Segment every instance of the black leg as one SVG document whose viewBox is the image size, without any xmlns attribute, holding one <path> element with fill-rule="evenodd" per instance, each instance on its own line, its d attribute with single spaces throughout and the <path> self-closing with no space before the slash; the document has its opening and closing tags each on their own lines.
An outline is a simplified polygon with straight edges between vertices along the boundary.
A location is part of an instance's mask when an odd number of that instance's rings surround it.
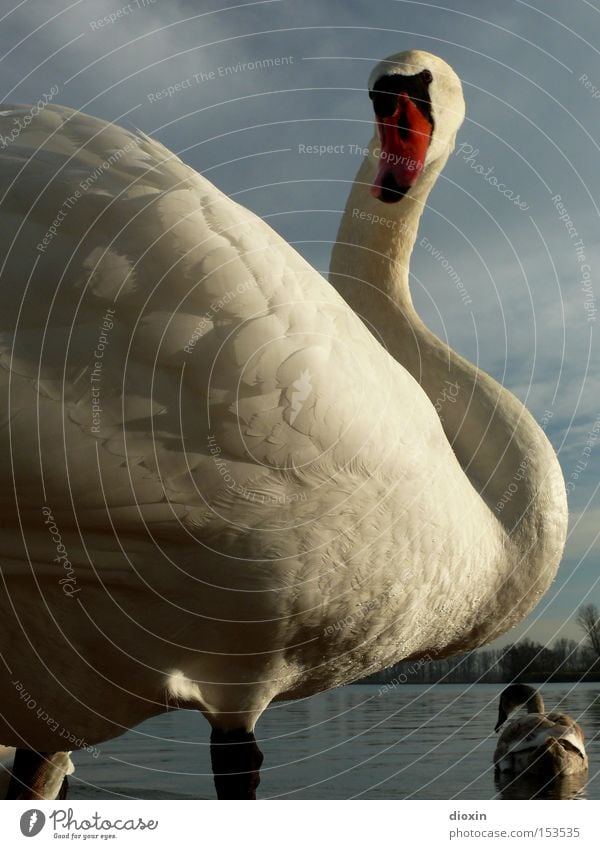
<svg viewBox="0 0 600 849">
<path fill-rule="evenodd" d="M 263 756 L 257 744 L 254 733 L 243 730 L 225 731 L 213 729 L 211 736 L 211 758 L 215 784 L 218 799 L 240 800 L 245 799 L 256 799 L 256 791 L 260 781 L 260 767 L 263 760 Z"/>
<path fill-rule="evenodd" d="M 44 791 L 49 777 L 64 758 L 64 753 L 55 753 L 39 752 L 23 748 L 17 748 L 15 754 L 11 777 L 6 798 L 11 799 L 33 800 L 46 798 Z M 58 798 L 66 798 L 66 775 Z"/>
<path fill-rule="evenodd" d="M 58 800 L 66 800 L 68 797 L 68 792 L 69 784 L 67 776 L 65 774 L 59 793 L 57 797 Z"/>
</svg>

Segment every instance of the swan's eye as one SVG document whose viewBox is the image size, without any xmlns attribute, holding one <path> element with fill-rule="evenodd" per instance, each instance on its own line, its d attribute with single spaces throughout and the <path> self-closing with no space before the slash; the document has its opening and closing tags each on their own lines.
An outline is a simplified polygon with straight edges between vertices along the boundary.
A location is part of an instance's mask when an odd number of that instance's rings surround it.
<svg viewBox="0 0 600 849">
<path fill-rule="evenodd" d="M 421 72 L 421 77 L 423 81 L 427 84 L 431 83 L 433 78 L 433 76 L 431 72 L 427 69 L 425 69 L 425 70 Z"/>
</svg>

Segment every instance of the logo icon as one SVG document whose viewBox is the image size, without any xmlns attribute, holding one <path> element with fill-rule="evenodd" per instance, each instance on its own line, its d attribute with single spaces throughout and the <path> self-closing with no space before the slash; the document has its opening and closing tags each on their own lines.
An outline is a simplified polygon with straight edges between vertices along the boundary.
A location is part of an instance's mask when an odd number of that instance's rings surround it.
<svg viewBox="0 0 600 849">
<path fill-rule="evenodd" d="M 40 809 L 30 809 L 23 813 L 20 820 L 20 825 L 21 831 L 24 836 L 31 837 L 35 836 L 41 832 L 45 824 L 45 815 Z"/>
</svg>

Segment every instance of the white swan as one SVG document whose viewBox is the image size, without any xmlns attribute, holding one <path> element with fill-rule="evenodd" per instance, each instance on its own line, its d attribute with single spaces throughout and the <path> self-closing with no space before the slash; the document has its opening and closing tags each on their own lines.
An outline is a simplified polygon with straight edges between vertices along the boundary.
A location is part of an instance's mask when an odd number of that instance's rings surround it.
<svg viewBox="0 0 600 849">
<path fill-rule="evenodd" d="M 559 712 L 546 712 L 541 694 L 532 687 L 522 684 L 512 684 L 501 693 L 496 731 L 502 728 L 494 755 L 494 763 L 501 772 L 517 775 L 525 773 L 551 779 L 560 776 L 575 775 L 588 770 L 588 758 L 585 750 L 583 730 L 576 721 L 567 715 Z M 524 704 L 528 714 L 507 721 L 510 714 Z"/>
<path fill-rule="evenodd" d="M 35 798 L 50 800 L 66 798 L 68 785 L 67 776 L 74 772 L 74 766 L 68 752 L 55 752 L 42 762 L 42 768 L 38 772 L 36 785 L 34 789 Z M 17 784 L 10 788 L 16 752 L 21 757 L 29 755 L 23 748 L 18 750 L 13 747 L 0 746 L 0 799 L 7 798 L 10 789 L 12 798 L 31 798 L 30 787 Z M 30 767 L 28 771 L 30 775 L 32 771 Z"/>
<path fill-rule="evenodd" d="M 197 707 L 212 724 L 213 764 L 219 797 L 255 797 L 261 758 L 252 730 L 270 701 L 309 695 L 410 657 L 469 649 L 499 635 L 530 611 L 555 575 L 565 539 L 566 503 L 561 470 L 547 438 L 519 402 L 498 384 L 450 351 L 423 327 L 410 305 L 406 268 L 423 203 L 447 157 L 464 113 L 460 81 L 445 63 L 427 53 L 402 53 L 377 67 L 370 83 L 383 141 L 373 141 L 398 159 L 387 169 L 370 152 L 355 183 L 334 256 L 333 279 L 360 315 L 373 322 L 388 348 L 388 354 L 333 288 L 258 217 L 237 205 L 157 142 L 56 105 L 36 110 L 3 106 L 0 129 L 7 143 L 0 157 L 1 221 L 0 385 L 6 412 L 0 432 L 3 513 L 1 622 L 0 741 L 45 752 L 88 745 L 116 736 L 146 718 L 178 706 Z M 356 223 L 351 204 L 397 221 L 394 231 Z M 438 417 L 434 401 L 446 378 L 459 385 L 458 402 Z M 501 514 L 493 508 L 524 458 L 528 469 Z M 8 136 L 18 117 L 22 132 Z"/>
</svg>

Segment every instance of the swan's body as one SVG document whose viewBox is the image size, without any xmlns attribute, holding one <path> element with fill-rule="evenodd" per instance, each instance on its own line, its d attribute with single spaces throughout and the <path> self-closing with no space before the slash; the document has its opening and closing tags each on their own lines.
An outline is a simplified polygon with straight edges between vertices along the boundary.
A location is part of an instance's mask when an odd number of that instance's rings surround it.
<svg viewBox="0 0 600 849">
<path fill-rule="evenodd" d="M 544 435 L 516 399 L 472 366 L 462 399 L 486 410 L 491 433 L 478 444 L 479 428 L 461 437 L 474 462 L 468 466 L 431 401 L 432 388 L 400 349 L 388 354 L 334 289 L 258 217 L 237 205 L 155 141 L 51 104 L 0 155 L 2 265 L 0 317 L 0 388 L 6 413 L 0 432 L 3 526 L 0 538 L 4 591 L 0 601 L 0 649 L 10 668 L 2 667 L 0 741 L 50 751 L 65 746 L 66 730 L 73 748 L 102 741 L 178 704 L 197 708 L 223 733 L 252 727 L 270 701 L 314 694 L 409 657 L 467 650 L 499 635 L 529 612 L 554 577 L 565 539 L 565 488 L 556 458 Z M 489 507 L 515 470 L 502 454 L 507 445 L 509 462 L 528 453 L 528 478 L 502 516 Z M 413 188 L 422 204 L 447 154 L 441 112 L 428 150 L 437 156 Z M 395 247 L 407 262 L 417 229 L 409 195 L 391 210 L 415 232 Z M 426 354 L 422 366 L 442 378 L 435 359 L 468 367 L 448 350 Z M 23 691 L 42 705 L 49 722 L 24 706 Z M 2 108 L 3 136 L 20 107 Z M 380 204 L 363 185 L 364 203 Z M 382 288 L 391 273 L 382 263 Z"/>
<path fill-rule="evenodd" d="M 74 772 L 74 767 L 68 752 L 55 752 L 48 764 L 44 776 L 43 786 L 39 788 L 40 792 L 38 798 L 52 800 L 66 796 L 66 777 Z M 13 747 L 0 746 L 0 799 L 5 799 L 9 788 L 15 756 L 17 750 Z"/>
<path fill-rule="evenodd" d="M 516 775 L 524 773 L 550 778 L 580 774 L 588 769 L 588 758 L 585 750 L 583 729 L 569 716 L 559 712 L 546 712 L 540 693 L 525 685 L 512 685 L 502 693 L 498 728 L 506 721 L 498 741 L 494 755 L 494 763 L 501 772 Z M 528 714 L 505 721 L 509 714 L 524 702 L 527 706 Z"/>
</svg>

